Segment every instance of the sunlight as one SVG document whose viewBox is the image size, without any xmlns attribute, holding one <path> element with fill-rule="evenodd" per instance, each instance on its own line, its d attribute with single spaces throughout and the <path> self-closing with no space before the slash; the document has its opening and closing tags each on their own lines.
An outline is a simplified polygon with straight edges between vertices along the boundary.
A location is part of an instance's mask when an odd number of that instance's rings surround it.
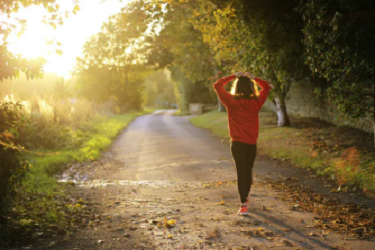
<svg viewBox="0 0 375 250">
<path fill-rule="evenodd" d="M 42 23 L 43 18 L 48 12 L 40 6 L 31 7 L 26 10 L 21 10 L 11 18 L 19 18 L 27 20 L 27 27 L 25 33 L 19 38 L 16 33 L 10 37 L 8 46 L 10 51 L 16 54 L 20 54 L 24 57 L 28 58 L 43 57 L 48 61 L 44 68 L 45 72 L 55 73 L 66 78 L 72 77 L 70 73 L 73 69 L 76 58 L 81 55 L 83 46 L 89 37 L 100 31 L 103 22 L 111 15 L 118 13 L 121 9 L 128 1 L 107 1 L 103 2 L 100 0 L 81 0 L 79 4 L 81 10 L 75 15 L 71 14 L 67 19 L 64 19 L 64 24 L 56 26 L 56 29 L 46 24 Z M 73 9 L 76 1 L 72 1 L 60 0 L 61 11 L 69 11 Z M 56 50 L 62 51 L 62 55 L 57 54 Z M 50 45 L 46 45 L 46 41 L 54 43 Z M 56 42 L 62 43 L 58 46 Z"/>
<path fill-rule="evenodd" d="M 33 58 L 38 57 L 40 56 L 45 57 L 48 53 L 49 48 L 43 43 L 40 42 L 39 33 L 31 30 L 15 43 L 9 46 L 12 50 L 14 53 L 21 54 L 25 57 L 28 58 Z"/>
</svg>

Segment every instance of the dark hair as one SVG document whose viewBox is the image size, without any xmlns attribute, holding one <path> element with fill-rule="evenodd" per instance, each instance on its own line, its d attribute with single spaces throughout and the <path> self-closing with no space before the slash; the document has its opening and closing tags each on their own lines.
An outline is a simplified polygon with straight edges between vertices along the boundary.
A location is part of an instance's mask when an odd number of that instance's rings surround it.
<svg viewBox="0 0 375 250">
<path fill-rule="evenodd" d="M 256 83 L 252 81 L 249 77 L 245 76 L 239 76 L 236 81 L 233 83 L 231 92 L 235 97 L 235 99 L 253 99 L 257 100 L 259 95 L 258 90 L 256 86 Z"/>
</svg>

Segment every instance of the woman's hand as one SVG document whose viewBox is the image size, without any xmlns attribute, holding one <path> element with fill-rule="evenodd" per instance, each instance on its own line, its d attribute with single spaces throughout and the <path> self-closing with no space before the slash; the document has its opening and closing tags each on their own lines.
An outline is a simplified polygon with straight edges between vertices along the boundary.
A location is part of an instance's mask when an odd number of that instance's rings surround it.
<svg viewBox="0 0 375 250">
<path fill-rule="evenodd" d="M 236 78 L 240 77 L 241 76 L 245 76 L 245 73 L 243 72 L 238 72 L 234 74 Z"/>
<path fill-rule="evenodd" d="M 246 72 L 245 75 L 251 79 L 255 79 L 255 76 L 248 72 Z"/>
</svg>

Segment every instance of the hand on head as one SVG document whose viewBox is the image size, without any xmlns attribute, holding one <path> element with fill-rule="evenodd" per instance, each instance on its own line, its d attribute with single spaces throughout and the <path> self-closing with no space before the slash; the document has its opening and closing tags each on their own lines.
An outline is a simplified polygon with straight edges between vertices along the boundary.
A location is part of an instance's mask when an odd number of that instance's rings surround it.
<svg viewBox="0 0 375 250">
<path fill-rule="evenodd" d="M 235 77 L 237 77 L 237 78 L 242 76 L 246 76 L 250 78 L 250 79 L 254 79 L 255 77 L 255 76 L 248 72 L 237 72 L 236 74 L 235 72 Z"/>
<path fill-rule="evenodd" d="M 248 72 L 246 72 L 245 75 L 251 79 L 255 79 L 255 76 Z"/>
<path fill-rule="evenodd" d="M 243 76 L 245 76 L 245 73 L 243 72 L 239 72 L 235 73 L 235 75 L 236 78 Z"/>
</svg>

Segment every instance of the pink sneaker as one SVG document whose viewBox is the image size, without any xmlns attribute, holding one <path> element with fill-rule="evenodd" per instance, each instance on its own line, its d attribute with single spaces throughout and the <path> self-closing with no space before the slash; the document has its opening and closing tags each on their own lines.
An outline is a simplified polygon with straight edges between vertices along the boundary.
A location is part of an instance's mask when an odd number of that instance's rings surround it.
<svg viewBox="0 0 375 250">
<path fill-rule="evenodd" d="M 238 212 L 236 213 L 239 215 L 248 215 L 248 207 L 246 206 L 241 206 Z"/>
</svg>

